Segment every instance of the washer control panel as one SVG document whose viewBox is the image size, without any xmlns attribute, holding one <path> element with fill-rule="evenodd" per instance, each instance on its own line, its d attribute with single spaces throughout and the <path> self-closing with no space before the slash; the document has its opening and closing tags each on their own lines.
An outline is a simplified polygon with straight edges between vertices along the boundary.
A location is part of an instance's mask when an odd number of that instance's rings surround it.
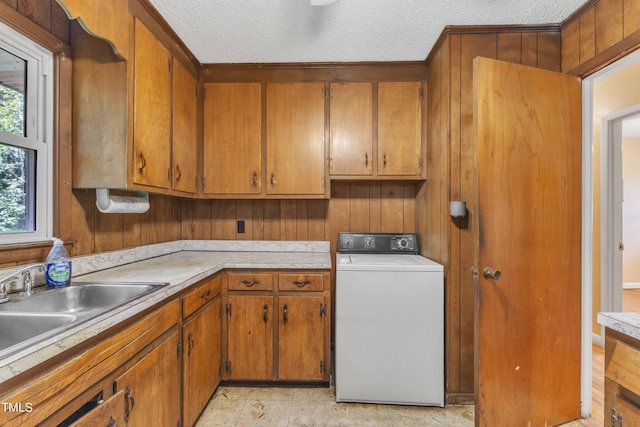
<svg viewBox="0 0 640 427">
<path fill-rule="evenodd" d="M 398 253 L 419 254 L 418 234 L 368 233 L 352 233 L 340 232 L 338 235 L 338 253 L 378 253 L 382 254 L 389 253 Z"/>
</svg>

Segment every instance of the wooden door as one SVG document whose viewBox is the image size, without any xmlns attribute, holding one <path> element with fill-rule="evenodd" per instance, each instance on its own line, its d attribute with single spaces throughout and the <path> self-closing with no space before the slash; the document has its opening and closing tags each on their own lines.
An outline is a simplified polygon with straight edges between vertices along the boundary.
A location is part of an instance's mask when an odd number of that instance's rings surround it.
<svg viewBox="0 0 640 427">
<path fill-rule="evenodd" d="M 374 161 L 373 156 L 373 84 L 369 82 L 336 82 L 330 84 L 330 174 L 335 175 L 372 175 Z"/>
<path fill-rule="evenodd" d="M 204 86 L 206 96 L 204 102 L 204 162 L 205 194 L 260 194 L 262 190 L 262 94 L 261 83 L 208 83 Z"/>
<path fill-rule="evenodd" d="M 474 64 L 474 106 L 475 154 L 479 202 L 476 235 L 479 275 L 476 281 L 475 336 L 476 426 L 536 426 L 557 425 L 580 417 L 581 305 L 581 86 L 577 77 L 484 58 L 476 58 Z M 486 268 L 494 269 L 493 279 L 490 271 L 484 274 Z"/>
<path fill-rule="evenodd" d="M 325 346 L 324 339 L 325 335 L 324 320 L 326 313 L 326 307 L 323 296 L 280 296 L 279 301 L 278 376 L 279 380 L 323 380 L 326 366 L 324 351 Z"/>
<path fill-rule="evenodd" d="M 134 138 L 133 181 L 137 184 L 146 185 L 163 188 L 169 188 L 170 151 L 171 147 L 171 56 L 169 52 L 141 22 L 136 19 L 135 24 L 134 83 Z"/>
<path fill-rule="evenodd" d="M 379 82 L 378 87 L 378 107 L 377 174 L 383 176 L 393 175 L 400 176 L 406 175 L 415 176 L 421 175 L 423 163 L 422 154 L 421 119 L 422 89 L 421 82 Z"/>
<path fill-rule="evenodd" d="M 276 314 L 273 310 L 273 296 L 229 296 L 227 308 L 227 358 L 225 366 L 227 378 L 242 380 L 271 380 L 273 375 L 274 318 Z"/>
<path fill-rule="evenodd" d="M 220 309 L 221 301 L 219 297 L 215 302 L 210 304 L 188 322 L 183 329 L 183 366 L 184 370 L 183 381 L 183 403 L 184 425 L 193 426 L 212 395 L 220 381 L 220 338 L 221 334 L 220 325 Z"/>
<path fill-rule="evenodd" d="M 197 115 L 197 81 L 177 59 L 173 58 L 173 127 L 172 150 L 172 189 L 178 191 L 193 194 L 198 190 L 196 181 L 197 173 L 198 126 Z"/>
<path fill-rule="evenodd" d="M 156 348 L 143 358 L 116 380 L 115 387 L 117 391 L 123 390 L 126 409 L 125 418 L 128 427 L 145 426 L 176 426 L 181 421 L 180 412 L 180 393 L 181 369 L 178 347 L 180 340 L 180 333 L 176 330 Z"/>
<path fill-rule="evenodd" d="M 325 191 L 324 96 L 324 83 L 268 83 L 267 87 L 266 112 L 267 194 L 280 195 L 324 195 Z"/>
</svg>

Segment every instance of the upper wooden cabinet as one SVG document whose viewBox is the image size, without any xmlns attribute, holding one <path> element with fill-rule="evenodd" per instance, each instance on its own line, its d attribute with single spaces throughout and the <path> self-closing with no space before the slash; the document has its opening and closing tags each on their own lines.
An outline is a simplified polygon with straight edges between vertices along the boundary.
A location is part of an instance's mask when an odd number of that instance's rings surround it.
<svg viewBox="0 0 640 427">
<path fill-rule="evenodd" d="M 333 179 L 418 179 L 423 178 L 424 151 L 422 141 L 422 97 L 421 82 L 348 82 L 330 83 L 330 173 Z M 377 132 L 374 132 L 374 119 L 377 123 Z"/>
<path fill-rule="evenodd" d="M 324 197 L 328 192 L 325 162 L 325 87 L 324 83 L 268 83 L 266 90 L 266 194 L 282 196 L 300 195 L 310 197 Z"/>
<path fill-rule="evenodd" d="M 169 52 L 164 46 L 141 21 L 136 19 L 135 24 L 134 81 L 134 170 L 133 181 L 137 184 L 168 189 L 170 176 L 171 134 L 171 117 L 172 112 L 171 93 L 172 82 L 171 67 L 171 56 Z"/>
<path fill-rule="evenodd" d="M 421 132 L 422 124 L 421 116 L 422 90 L 421 82 L 379 82 L 378 87 L 377 117 L 378 121 L 377 156 L 378 176 L 422 176 L 424 163 Z"/>
<path fill-rule="evenodd" d="M 198 139 L 198 83 L 191 70 L 178 60 L 140 19 L 133 18 L 133 38 L 131 58 L 126 60 L 114 52 L 110 44 L 89 34 L 75 21 L 71 26 L 71 41 L 73 52 L 73 187 L 78 188 L 126 188 L 161 193 L 195 197 L 197 190 L 196 182 Z"/>
<path fill-rule="evenodd" d="M 209 83 L 204 85 L 205 94 L 204 109 L 203 180 L 204 178 L 203 193 L 208 196 L 221 195 L 258 195 L 262 193 L 262 90 L 262 83 Z"/>
<path fill-rule="evenodd" d="M 339 82 L 330 84 L 330 175 L 345 175 L 368 176 L 373 175 L 373 82 Z"/>
<path fill-rule="evenodd" d="M 173 58 L 173 126 L 172 149 L 172 167 L 171 174 L 172 190 L 192 194 L 197 193 L 197 179 L 198 121 L 198 102 L 197 98 L 198 88 L 197 81 L 177 59 Z"/>
</svg>

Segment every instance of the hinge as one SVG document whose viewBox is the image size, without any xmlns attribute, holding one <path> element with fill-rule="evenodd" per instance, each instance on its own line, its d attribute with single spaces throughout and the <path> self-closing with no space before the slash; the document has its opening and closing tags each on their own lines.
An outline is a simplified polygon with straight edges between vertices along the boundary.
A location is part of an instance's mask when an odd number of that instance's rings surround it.
<svg viewBox="0 0 640 427">
<path fill-rule="evenodd" d="M 232 313 L 232 307 L 231 303 L 227 303 L 226 306 L 226 313 L 229 317 Z"/>
<path fill-rule="evenodd" d="M 418 160 L 418 166 L 419 170 L 422 170 L 424 166 L 423 160 L 424 159 L 420 158 Z"/>
<path fill-rule="evenodd" d="M 172 169 L 170 168 L 168 168 L 168 181 L 170 181 L 171 183 L 172 179 Z"/>
<path fill-rule="evenodd" d="M 320 307 L 320 317 L 325 316 L 327 313 L 327 309 L 326 304 L 322 304 L 321 302 Z"/>
<path fill-rule="evenodd" d="M 229 374 L 230 374 L 232 370 L 232 366 L 231 361 L 227 361 L 225 364 L 225 371 Z"/>
<path fill-rule="evenodd" d="M 422 97 L 420 98 L 424 97 L 424 88 L 420 87 L 419 90 L 419 97 Z"/>
<path fill-rule="evenodd" d="M 203 192 L 206 187 L 206 177 L 202 177 L 201 180 L 201 188 Z"/>
<path fill-rule="evenodd" d="M 320 364 L 320 371 L 323 375 L 326 371 L 326 365 L 323 359 L 322 361 L 321 359 Z"/>
</svg>

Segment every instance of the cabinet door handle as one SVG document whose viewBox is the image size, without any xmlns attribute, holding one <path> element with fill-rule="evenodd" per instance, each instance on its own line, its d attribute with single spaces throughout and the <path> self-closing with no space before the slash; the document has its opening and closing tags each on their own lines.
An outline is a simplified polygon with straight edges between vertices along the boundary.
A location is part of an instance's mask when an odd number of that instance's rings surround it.
<svg viewBox="0 0 640 427">
<path fill-rule="evenodd" d="M 300 288 L 301 288 L 311 283 L 311 281 L 307 279 L 306 279 L 303 281 L 294 280 L 292 283 L 296 286 Z"/>
<path fill-rule="evenodd" d="M 107 424 L 107 427 L 114 427 L 116 426 L 116 422 L 112 415 L 111 415 Z"/>
<path fill-rule="evenodd" d="M 194 341 L 192 336 L 191 333 L 189 333 L 188 338 L 189 347 L 188 348 L 188 355 L 189 357 L 192 351 L 195 346 L 195 341 Z"/>
<path fill-rule="evenodd" d="M 367 151 L 365 154 L 365 164 L 364 162 L 365 167 L 368 167 L 369 164 L 368 153 Z"/>
<path fill-rule="evenodd" d="M 177 183 L 180 179 L 182 174 L 180 169 L 179 164 L 176 164 L 176 181 Z"/>
<path fill-rule="evenodd" d="M 287 324 L 286 323 L 288 322 L 288 306 L 286 303 L 283 308 L 283 323 Z"/>
<path fill-rule="evenodd" d="M 139 160 L 141 164 L 141 165 L 139 168 L 139 173 L 143 175 L 143 171 L 146 167 L 146 160 L 142 152 L 140 152 L 139 156 Z"/>
<path fill-rule="evenodd" d="M 267 323 L 268 321 L 268 306 L 266 303 L 263 308 L 263 319 L 264 323 Z"/>
<path fill-rule="evenodd" d="M 275 177 L 275 173 L 272 173 L 271 176 L 270 181 L 272 186 L 278 185 L 277 184 L 277 179 Z"/>
<path fill-rule="evenodd" d="M 387 164 L 387 160 L 386 153 L 383 153 L 383 167 L 385 167 L 386 169 Z"/>
<path fill-rule="evenodd" d="M 257 172 L 254 171 L 253 173 L 252 180 L 252 185 L 253 187 L 257 187 L 257 178 L 258 180 Z"/>
<path fill-rule="evenodd" d="M 260 284 L 260 280 L 254 279 L 252 281 L 244 280 L 241 283 L 248 287 L 252 287 L 258 284 Z"/>
<path fill-rule="evenodd" d="M 125 411 L 125 422 L 127 422 L 130 415 L 134 408 L 135 402 L 134 398 L 131 393 L 129 388 L 128 386 L 125 390 L 124 398 L 129 401 L 130 405 L 129 409 Z"/>
</svg>

